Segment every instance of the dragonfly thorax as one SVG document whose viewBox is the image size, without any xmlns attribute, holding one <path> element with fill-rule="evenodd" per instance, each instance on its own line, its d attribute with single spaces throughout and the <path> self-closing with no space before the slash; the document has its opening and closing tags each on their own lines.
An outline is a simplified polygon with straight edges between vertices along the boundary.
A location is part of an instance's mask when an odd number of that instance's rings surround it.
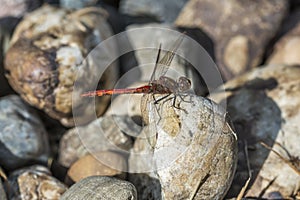
<svg viewBox="0 0 300 200">
<path fill-rule="evenodd" d="M 182 92 L 186 91 L 191 88 L 191 81 L 185 77 L 180 77 L 177 82 L 173 79 L 169 77 L 165 76 L 161 76 L 159 79 L 153 82 L 155 84 L 155 88 L 152 89 L 157 90 L 153 92 L 160 93 L 175 93 Z"/>
</svg>

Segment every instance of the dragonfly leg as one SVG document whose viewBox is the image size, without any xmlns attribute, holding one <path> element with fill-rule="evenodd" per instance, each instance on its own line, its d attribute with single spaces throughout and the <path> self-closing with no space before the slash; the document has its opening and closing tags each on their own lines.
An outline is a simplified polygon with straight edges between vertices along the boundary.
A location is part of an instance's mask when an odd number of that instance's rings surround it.
<svg viewBox="0 0 300 200">
<path fill-rule="evenodd" d="M 158 124 L 160 122 L 161 118 L 161 116 L 159 110 L 156 105 L 157 104 L 161 101 L 164 100 L 163 103 L 169 99 L 165 100 L 163 99 L 165 99 L 171 95 L 172 94 L 168 94 L 158 99 L 155 98 L 155 95 L 153 95 L 154 103 L 154 105 L 159 116 Z"/>
<path fill-rule="evenodd" d="M 183 111 L 187 114 L 188 112 L 184 109 L 180 107 L 180 102 L 179 102 L 177 107 L 176 105 L 176 100 L 177 96 L 178 96 L 183 100 L 181 96 L 179 95 L 177 95 L 175 94 L 173 99 L 173 103 L 172 106 L 175 107 L 175 108 Z"/>
<path fill-rule="evenodd" d="M 177 106 L 176 103 L 176 99 L 178 95 L 182 101 L 186 102 L 190 102 L 192 101 L 187 101 L 183 99 L 183 97 L 179 94 L 173 94 L 175 95 L 170 97 L 171 94 L 168 94 L 164 96 L 159 99 L 155 99 L 155 96 L 154 99 L 154 104 L 156 104 L 161 101 L 163 100 L 163 104 L 164 103 L 172 99 L 173 99 L 173 101 L 172 106 L 177 109 L 182 110 L 186 113 L 188 112 L 184 109 L 180 107 L 180 102 Z"/>
<path fill-rule="evenodd" d="M 193 101 L 192 101 L 190 97 L 190 100 L 186 100 L 182 97 L 185 97 L 189 95 L 187 94 L 178 93 L 177 96 L 179 96 L 182 101 L 188 103 L 193 103 Z"/>
<path fill-rule="evenodd" d="M 154 103 L 157 104 L 161 101 L 165 99 L 171 95 L 172 94 L 168 94 L 158 99 L 155 99 L 155 95 L 154 98 Z M 168 99 L 166 100 L 162 102 L 164 102 L 168 100 L 170 99 Z"/>
</svg>

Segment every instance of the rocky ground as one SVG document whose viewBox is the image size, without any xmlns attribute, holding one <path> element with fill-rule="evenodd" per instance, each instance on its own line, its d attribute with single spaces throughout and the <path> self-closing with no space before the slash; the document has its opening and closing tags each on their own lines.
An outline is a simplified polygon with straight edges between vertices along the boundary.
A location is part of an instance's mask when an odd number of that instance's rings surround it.
<svg viewBox="0 0 300 200">
<path fill-rule="evenodd" d="M 188 0 L 168 1 L 146 0 L 134 1 L 130 0 L 100 1 L 95 0 L 27 1 L 4 0 L 0 6 L 0 59 L 0 199 L 92 199 L 270 199 L 300 199 L 300 97 L 300 3 L 295 0 L 262 1 L 214 0 Z M 155 83 L 168 83 L 167 89 L 173 94 L 139 94 L 87 97 L 81 95 L 96 89 L 133 88 L 148 84 L 150 79 L 161 81 L 158 76 L 151 76 L 157 61 L 157 72 L 173 78 Z M 168 72 L 162 70 L 161 66 L 170 66 Z M 184 79 L 179 76 L 187 77 L 190 81 Z"/>
</svg>

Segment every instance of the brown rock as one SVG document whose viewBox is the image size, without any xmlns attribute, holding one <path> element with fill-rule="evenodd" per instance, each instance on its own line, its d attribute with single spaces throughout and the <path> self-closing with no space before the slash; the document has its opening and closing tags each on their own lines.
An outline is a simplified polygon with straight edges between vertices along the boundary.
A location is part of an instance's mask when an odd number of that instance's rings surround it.
<svg viewBox="0 0 300 200">
<path fill-rule="evenodd" d="M 275 48 L 273 53 L 272 53 L 268 59 L 267 63 L 272 64 L 300 64 L 300 24 L 299 22 L 296 26 L 285 35 L 275 44 Z"/>
<path fill-rule="evenodd" d="M 31 166 L 33 167 L 26 168 L 16 171 L 10 175 L 7 183 L 10 189 L 8 191 L 9 199 L 46 199 L 59 200 L 62 194 L 66 191 L 67 187 L 56 179 L 50 175 L 50 173 L 48 169 L 42 166 Z"/>
<path fill-rule="evenodd" d="M 68 172 L 68 176 L 75 182 L 77 182 L 84 178 L 97 175 L 100 176 L 113 176 L 124 177 L 125 174 L 122 172 L 127 171 L 127 164 L 125 159 L 122 155 L 115 153 L 107 151 L 106 152 L 102 151 L 104 152 L 98 152 L 93 154 L 89 154 L 85 156 L 84 156 L 74 163 L 70 168 Z M 114 166 L 119 166 L 120 168 L 119 169 L 115 169 Z M 101 163 L 104 161 L 105 159 L 105 163 Z M 112 165 L 108 165 L 109 162 Z M 122 168 L 122 171 L 118 170 Z"/>
<path fill-rule="evenodd" d="M 233 73 L 234 74 L 240 74 L 246 71 L 247 66 L 248 62 L 249 47 L 248 40 L 245 36 L 239 35 L 236 36 L 232 38 L 231 38 L 228 44 L 225 48 L 224 55 L 224 61 L 226 65 Z M 236 50 L 238 49 L 239 51 Z M 234 66 L 239 66 L 237 67 Z"/>
<path fill-rule="evenodd" d="M 108 98 L 96 98 L 96 108 L 90 101 L 79 96 L 91 87 L 96 87 L 102 72 L 108 67 L 114 53 L 115 47 L 107 45 L 105 51 L 109 51 L 109 55 L 102 52 L 100 47 L 94 49 L 91 54 L 88 54 L 99 42 L 112 35 L 110 28 L 106 21 L 106 12 L 99 8 L 87 8 L 74 12 L 49 6 L 43 6 L 43 7 L 31 13 L 19 24 L 14 33 L 12 40 L 12 45 L 6 55 L 5 61 L 6 75 L 12 87 L 30 104 L 45 111 L 51 117 L 57 119 L 66 126 L 74 126 L 72 114 L 72 109 L 76 109 L 80 114 L 76 123 L 79 124 L 84 124 L 92 120 L 94 115 L 94 109 L 98 115 L 103 114 L 108 102 Z M 103 87 L 109 88 L 117 76 L 116 65 L 112 64 L 103 75 Z M 76 81 L 79 86 L 75 92 L 73 86 Z"/>
<path fill-rule="evenodd" d="M 224 78 L 227 80 L 258 65 L 262 59 L 265 47 L 276 32 L 280 25 L 288 8 L 288 5 L 285 0 L 276 1 L 276 2 L 268 0 L 264 1 L 242 1 L 234 0 L 224 1 L 220 0 L 216 1 L 202 0 L 190 0 L 185 6 L 175 23 L 178 26 L 184 27 L 199 28 L 205 31 L 211 36 L 215 43 L 216 62 Z"/>
</svg>

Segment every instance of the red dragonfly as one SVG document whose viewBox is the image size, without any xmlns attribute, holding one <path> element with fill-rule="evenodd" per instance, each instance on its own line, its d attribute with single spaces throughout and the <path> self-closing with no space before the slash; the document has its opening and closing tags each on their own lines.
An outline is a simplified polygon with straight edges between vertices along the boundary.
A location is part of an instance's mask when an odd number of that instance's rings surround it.
<svg viewBox="0 0 300 200">
<path fill-rule="evenodd" d="M 154 69 L 148 84 L 140 87 L 135 88 L 115 89 L 100 90 L 92 91 L 87 92 L 82 94 L 81 96 L 85 97 L 102 96 L 106 95 L 127 94 L 132 94 L 136 93 L 138 94 L 142 93 L 147 94 L 166 94 L 166 96 L 160 99 L 155 101 L 155 103 L 167 97 L 172 94 L 176 95 L 173 102 L 173 106 L 175 107 L 175 100 L 177 95 L 181 97 L 179 94 L 188 90 L 191 88 L 191 81 L 185 77 L 181 77 L 176 81 L 169 77 L 165 76 L 166 73 L 174 57 L 175 53 L 180 45 L 184 37 L 183 33 L 177 40 L 174 45 L 171 51 L 168 51 L 160 61 L 161 45 L 159 47 L 158 53 Z"/>
</svg>

